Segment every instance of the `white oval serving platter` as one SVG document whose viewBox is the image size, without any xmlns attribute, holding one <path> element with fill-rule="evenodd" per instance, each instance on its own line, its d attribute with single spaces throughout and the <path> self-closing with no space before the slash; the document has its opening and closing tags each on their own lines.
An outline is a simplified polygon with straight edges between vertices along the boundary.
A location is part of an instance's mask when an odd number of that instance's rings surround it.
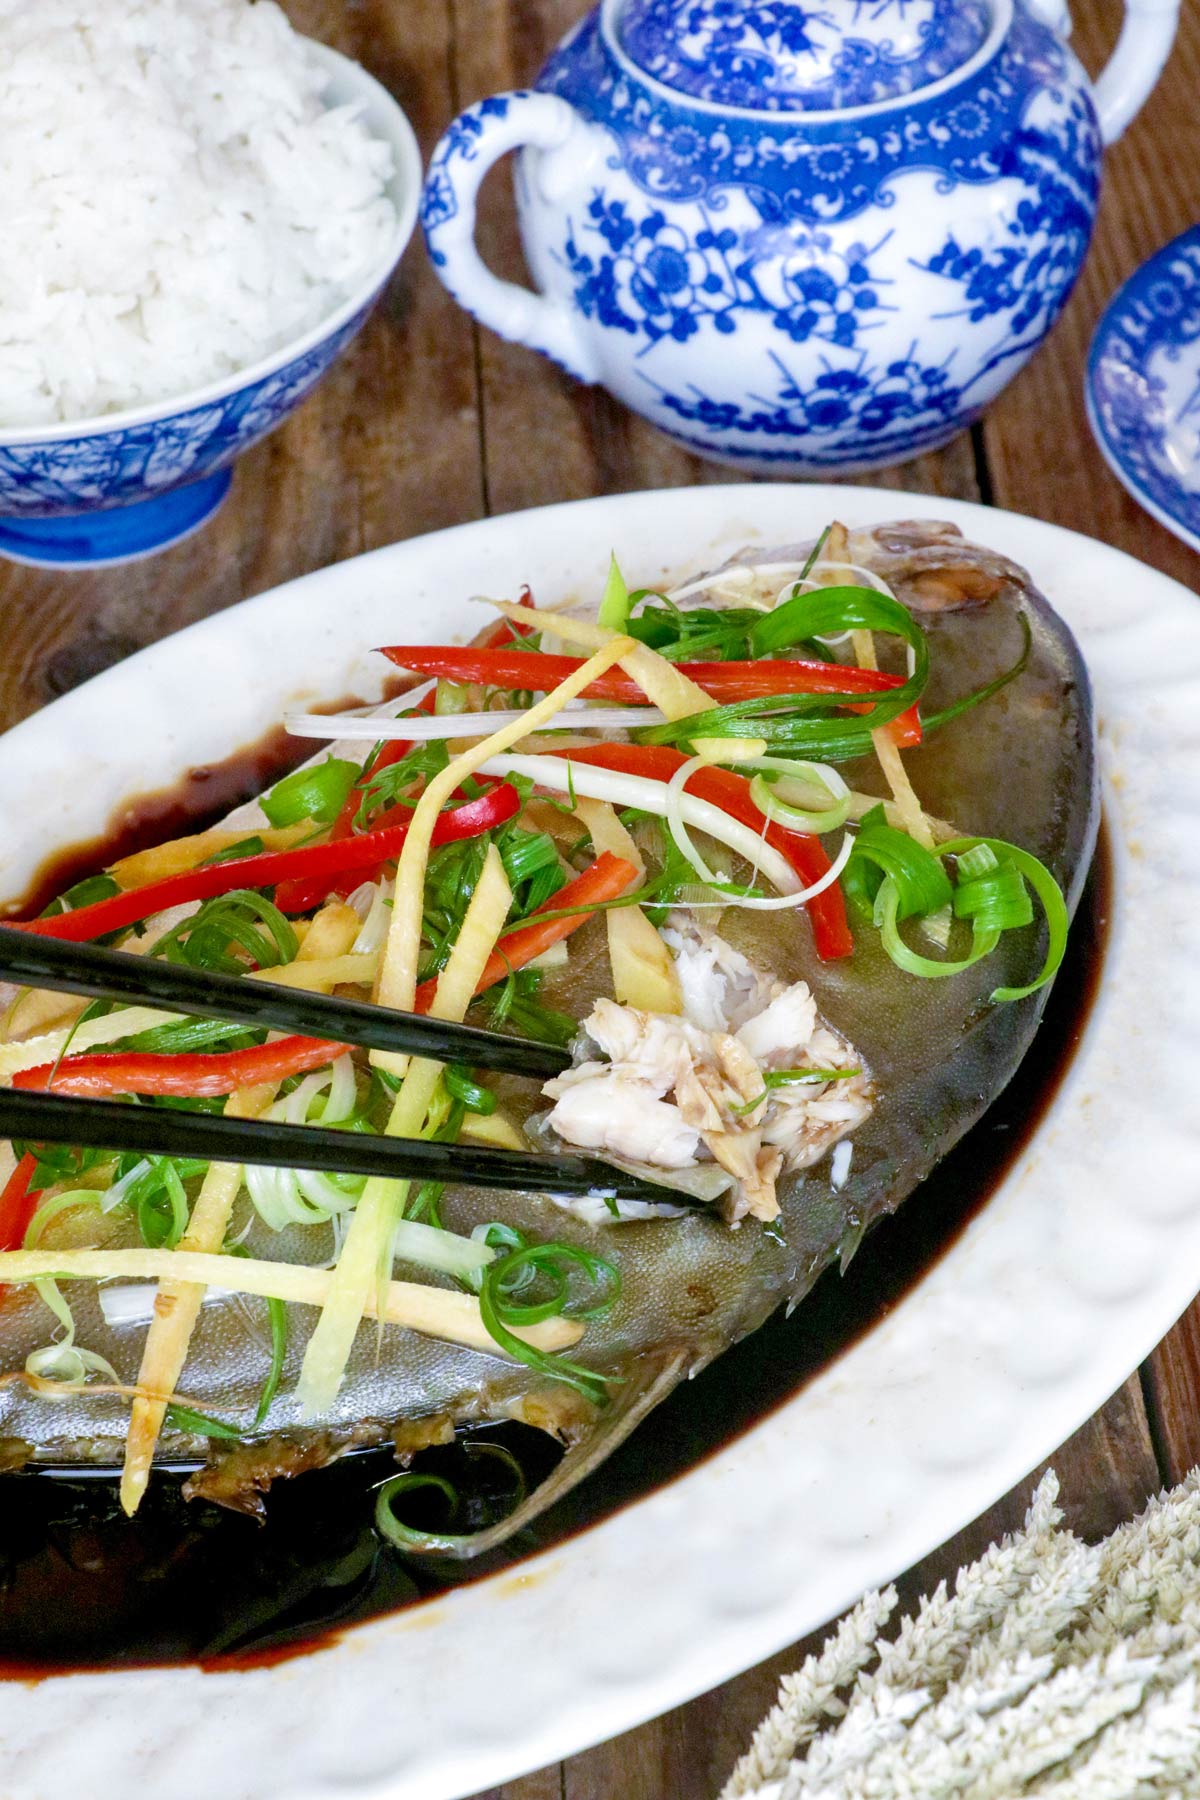
<svg viewBox="0 0 1200 1800">
<path fill-rule="evenodd" d="M 189 1800 L 216 1792 L 225 1800 L 452 1800 L 577 1751 L 717 1684 L 830 1619 L 864 1590 L 908 1566 L 1005 1492 L 1107 1399 L 1190 1302 L 1200 1273 L 1200 918 L 1194 902 L 1200 877 L 1200 603 L 1184 589 L 1102 544 L 1026 518 L 942 499 L 847 487 L 743 485 L 615 496 L 472 524 L 347 561 L 217 615 L 131 658 L 29 719 L 0 740 L 0 893 L 17 893 L 46 852 L 101 831 L 119 803 L 251 741 L 297 703 L 370 690 L 369 645 L 398 638 L 470 635 L 481 620 L 467 595 L 511 592 L 527 579 L 547 604 L 598 586 L 614 548 L 629 579 L 649 584 L 705 566 L 744 542 L 794 540 L 827 524 L 937 515 L 1022 562 L 1078 634 L 1095 680 L 1114 872 L 1114 915 L 1100 996 L 1058 1098 L 1008 1178 L 952 1249 L 885 1321 L 776 1413 L 679 1480 L 510 1573 L 473 1584 L 416 1610 L 355 1627 L 329 1648 L 250 1673 L 172 1668 L 0 1684 L 0 1790 L 8 1800 Z"/>
</svg>

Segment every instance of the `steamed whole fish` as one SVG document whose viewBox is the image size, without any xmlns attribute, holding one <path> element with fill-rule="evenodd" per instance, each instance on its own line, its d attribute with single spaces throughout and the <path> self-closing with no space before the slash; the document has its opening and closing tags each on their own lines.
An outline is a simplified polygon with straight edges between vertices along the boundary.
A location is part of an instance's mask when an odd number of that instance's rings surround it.
<svg viewBox="0 0 1200 1800">
<path fill-rule="evenodd" d="M 872 926 L 856 926 L 853 956 L 820 962 L 804 914 L 676 907 L 664 928 L 683 1008 L 672 1017 L 615 1004 L 604 917 L 592 918 L 570 937 L 567 961 L 543 970 L 539 1002 L 586 1022 L 573 1071 L 544 1092 L 509 1077 L 493 1080 L 502 1108 L 540 1144 L 588 1144 L 629 1163 L 699 1181 L 713 1205 L 664 1207 L 660 1216 L 560 1204 L 546 1197 L 447 1191 L 440 1212 L 446 1229 L 464 1235 L 497 1217 L 531 1237 L 598 1251 L 620 1269 L 620 1296 L 572 1354 L 612 1379 L 604 1406 L 540 1371 L 391 1326 L 361 1325 L 336 1402 L 317 1424 L 302 1422 L 293 1393 L 313 1312 L 295 1308 L 282 1379 L 265 1421 L 232 1452 L 174 1424 L 160 1438 L 161 1459 L 209 1458 L 191 1489 L 253 1509 L 270 1480 L 392 1436 L 404 1457 L 467 1423 L 516 1418 L 556 1434 L 567 1448 L 553 1475 L 507 1518 L 470 1542 L 469 1554 L 498 1544 L 596 1466 L 678 1382 L 763 1323 L 780 1303 L 800 1301 L 826 1267 L 849 1262 L 866 1231 L 896 1209 L 1009 1082 L 1037 1027 L 1047 989 L 1012 1004 L 991 1004 L 993 989 L 1030 981 L 1046 945 L 1043 925 L 1004 932 L 994 953 L 951 980 L 919 980 L 893 964 Z M 904 754 L 923 811 L 957 834 L 1010 840 L 1042 860 L 1075 908 L 1095 841 L 1097 800 L 1088 678 L 1073 638 L 1020 568 L 940 524 L 920 520 L 851 532 L 845 560 L 881 579 L 918 619 L 929 640 L 933 672 L 920 704 L 928 716 L 1011 668 L 1022 650 L 1022 615 L 1032 636 L 1027 665 L 1008 685 Z M 128 1394 L 95 1389 L 49 1398 L 14 1380 L 0 1388 L 0 1448 L 25 1446 L 36 1461 L 120 1464 L 128 1415 Z M 210 1294 L 192 1336 L 180 1393 L 197 1412 L 245 1419 L 254 1412 L 270 1350 L 262 1302 Z M 108 1322 L 94 1284 L 67 1283 L 78 1341 L 108 1361 L 121 1388 L 137 1382 L 144 1328 Z M 47 1313 L 28 1288 L 0 1306 L 0 1369 L 14 1371 L 47 1339 Z M 310 1228 L 270 1232 L 243 1200 L 237 1218 L 252 1256 L 313 1262 Z M 116 1215 L 92 1212 L 53 1244 L 130 1242 Z M 732 584 L 719 570 L 687 602 L 718 607 L 753 597 L 754 580 Z M 874 757 L 840 767 L 851 787 L 888 796 Z M 803 564 L 808 545 L 754 551 L 754 564 Z M 799 1070 L 828 1078 L 764 1085 L 765 1076 Z M 264 816 L 251 806 L 231 821 L 251 830 Z"/>
</svg>

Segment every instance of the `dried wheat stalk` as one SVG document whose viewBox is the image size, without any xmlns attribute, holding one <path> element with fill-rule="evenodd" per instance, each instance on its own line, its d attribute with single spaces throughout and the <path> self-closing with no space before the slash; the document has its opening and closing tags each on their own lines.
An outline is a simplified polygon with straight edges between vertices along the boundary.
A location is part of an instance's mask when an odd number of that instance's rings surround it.
<svg viewBox="0 0 1200 1800">
<path fill-rule="evenodd" d="M 1037 1486 L 1023 1530 L 1001 1541 L 956 1577 L 953 1594 L 942 1584 L 890 1638 L 882 1636 L 897 1602 L 894 1589 L 867 1595 L 801 1669 L 783 1680 L 776 1703 L 731 1775 L 720 1800 L 1142 1800 L 1172 1800 L 1200 1792 L 1200 1470 L 1098 1546 L 1088 1546 L 1063 1529 L 1052 1471 Z"/>
</svg>

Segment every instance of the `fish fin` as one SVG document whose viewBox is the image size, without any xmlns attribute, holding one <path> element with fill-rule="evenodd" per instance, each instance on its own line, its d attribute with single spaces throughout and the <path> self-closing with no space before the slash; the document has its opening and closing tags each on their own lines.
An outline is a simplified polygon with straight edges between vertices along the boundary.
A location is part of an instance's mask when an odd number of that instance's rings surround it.
<svg viewBox="0 0 1200 1800">
<path fill-rule="evenodd" d="M 449 1554 L 472 1559 L 499 1546 L 559 1500 L 611 1454 L 687 1373 L 695 1355 L 681 1346 L 668 1346 L 658 1353 L 639 1358 L 627 1379 L 613 1389 L 613 1398 L 605 1408 L 595 1410 L 552 1473 L 529 1494 L 515 1510 L 498 1523 L 472 1536 L 468 1543 Z"/>
</svg>

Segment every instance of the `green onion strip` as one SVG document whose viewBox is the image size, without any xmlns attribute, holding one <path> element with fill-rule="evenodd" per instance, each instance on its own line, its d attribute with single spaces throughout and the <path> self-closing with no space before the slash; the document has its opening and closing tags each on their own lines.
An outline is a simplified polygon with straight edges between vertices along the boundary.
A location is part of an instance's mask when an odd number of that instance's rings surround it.
<svg viewBox="0 0 1200 1800">
<path fill-rule="evenodd" d="M 299 769 L 275 785 L 260 801 L 261 809 L 273 827 L 280 828 L 310 819 L 317 825 L 331 825 L 337 818 L 361 772 L 358 763 L 330 756 L 314 767 Z"/>
<path fill-rule="evenodd" d="M 379 1489 L 375 1506 L 374 1523 L 379 1534 L 395 1548 L 409 1554 L 426 1554 L 457 1550 L 470 1544 L 477 1533 L 456 1534 L 423 1531 L 404 1523 L 396 1517 L 395 1503 L 402 1495 L 425 1489 L 438 1491 L 446 1502 L 448 1520 L 453 1520 L 461 1505 L 458 1491 L 450 1480 L 432 1472 L 409 1470 L 387 1479 Z M 513 1476 L 513 1491 L 509 1514 L 522 1504 L 527 1492 L 525 1478 L 517 1460 L 505 1446 L 485 1440 L 463 1444 L 463 1453 L 472 1458 L 486 1457 L 502 1464 Z"/>
<path fill-rule="evenodd" d="M 926 636 L 909 611 L 894 599 L 867 588 L 846 585 L 796 594 L 769 612 L 756 614 L 747 636 L 749 655 L 757 659 L 815 638 L 833 636 L 849 630 L 877 630 L 901 638 L 911 651 L 912 671 L 901 685 L 884 689 L 837 693 L 773 695 L 732 703 L 636 732 L 637 741 L 653 744 L 686 744 L 698 737 L 764 737 L 775 750 L 837 762 L 868 754 L 872 748 L 872 732 L 910 708 L 924 690 L 930 669 Z M 870 702 L 872 711 L 860 720 L 837 716 L 836 709 Z"/>
<path fill-rule="evenodd" d="M 779 1088 L 796 1085 L 822 1085 L 851 1078 L 860 1074 L 862 1069 L 856 1068 L 800 1068 L 763 1072 L 764 1085 L 760 1094 L 750 1101 L 730 1107 L 730 1111 L 736 1116 L 747 1116 L 772 1097 L 773 1091 Z"/>
<path fill-rule="evenodd" d="M 114 1383 L 119 1381 L 118 1374 L 104 1357 L 77 1344 L 75 1340 L 75 1321 L 71 1308 L 54 1279 L 47 1277 L 31 1284 L 57 1321 L 62 1335 L 50 1344 L 31 1351 L 25 1361 L 26 1373 L 39 1379 L 67 1386 L 76 1386 L 85 1382 L 90 1374 L 101 1374 Z M 22 1248 L 37 1248 L 50 1221 L 62 1211 L 81 1206 L 102 1210 L 103 1192 L 93 1189 L 72 1189 L 46 1199 L 39 1205 L 26 1230 Z"/>
<path fill-rule="evenodd" d="M 1034 912 L 1024 883 L 1033 889 L 1045 916 L 1049 938 L 1045 961 L 1036 979 L 1023 986 L 995 988 L 990 997 L 995 1004 L 1023 1000 L 1050 981 L 1063 960 L 1069 923 L 1065 899 L 1058 883 L 1039 859 L 1004 840 L 976 837 L 954 838 L 930 853 L 903 832 L 887 825 L 882 806 L 864 816 L 844 878 L 844 891 L 853 910 L 877 925 L 885 951 L 896 965 L 918 978 L 939 979 L 961 974 L 995 951 L 1004 932 L 1031 924 Z M 915 952 L 901 937 L 899 922 L 912 916 L 925 918 L 948 907 L 958 919 L 971 922 L 972 940 L 968 955 L 957 959 L 933 959 Z M 955 858 L 957 883 L 952 884 L 942 862 Z"/>
<path fill-rule="evenodd" d="M 631 597 L 614 552 L 610 557 L 610 564 L 607 579 L 598 614 L 598 625 L 617 633 L 624 633 L 631 607 Z"/>
<path fill-rule="evenodd" d="M 482 1321 L 499 1347 L 510 1357 L 550 1377 L 570 1385 L 596 1405 L 605 1404 L 610 1377 L 556 1354 L 539 1350 L 514 1334 L 510 1327 L 530 1325 L 558 1315 L 588 1321 L 604 1315 L 617 1300 L 620 1284 L 618 1269 L 606 1259 L 578 1247 L 562 1243 L 522 1245 L 497 1258 L 484 1271 L 479 1293 Z M 585 1309 L 570 1300 L 570 1268 L 580 1268 L 601 1297 Z M 539 1299 L 518 1300 L 518 1293 L 528 1291 L 530 1272 L 550 1284 L 550 1293 Z"/>
<path fill-rule="evenodd" d="M 758 758 L 738 765 L 738 772 L 754 771 L 750 785 L 750 797 L 765 817 L 789 829 L 817 835 L 838 829 L 847 821 L 852 805 L 851 791 L 837 771 L 827 764 L 780 758 Z"/>
<path fill-rule="evenodd" d="M 166 1410 L 166 1422 L 173 1429 L 191 1435 L 207 1437 L 224 1441 L 241 1441 L 246 1434 L 238 1427 L 178 1403 L 171 1403 Z"/>
<path fill-rule="evenodd" d="M 1045 961 L 1036 978 L 1024 987 L 1004 987 L 995 989 L 989 998 L 996 1003 L 1014 1002 L 1029 996 L 1051 980 L 1061 964 L 1065 951 L 1069 927 L 1069 915 L 1061 887 L 1040 860 L 1018 846 L 994 838 L 964 838 L 951 840 L 941 846 L 938 854 L 960 856 L 980 846 L 986 846 L 1001 863 L 1009 862 L 1032 887 L 1045 915 L 1049 938 Z"/>
</svg>

